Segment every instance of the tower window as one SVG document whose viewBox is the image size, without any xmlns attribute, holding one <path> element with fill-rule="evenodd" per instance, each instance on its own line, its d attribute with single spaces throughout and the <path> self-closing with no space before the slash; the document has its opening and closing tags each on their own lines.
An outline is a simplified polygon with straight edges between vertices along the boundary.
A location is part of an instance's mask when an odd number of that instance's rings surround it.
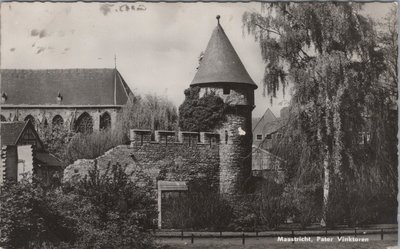
<svg viewBox="0 0 400 249">
<path fill-rule="evenodd" d="M 223 90 L 223 94 L 226 95 L 230 94 L 230 89 L 226 87 L 224 87 Z"/>
<path fill-rule="evenodd" d="M 228 133 L 225 129 L 225 144 L 229 143 L 228 142 Z"/>
<path fill-rule="evenodd" d="M 256 136 L 256 140 L 260 141 L 261 139 L 262 141 L 262 134 L 257 134 Z"/>
</svg>

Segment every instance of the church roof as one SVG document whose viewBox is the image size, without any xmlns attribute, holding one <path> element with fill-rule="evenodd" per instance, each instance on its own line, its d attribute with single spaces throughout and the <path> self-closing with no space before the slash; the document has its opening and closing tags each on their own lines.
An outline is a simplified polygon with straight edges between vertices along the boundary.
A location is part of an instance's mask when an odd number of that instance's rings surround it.
<svg viewBox="0 0 400 249">
<path fill-rule="evenodd" d="M 191 84 L 193 86 L 216 83 L 242 84 L 250 86 L 256 90 L 257 86 L 251 78 L 240 59 L 219 22 L 219 16 L 217 16 L 218 24 L 212 34 L 203 57 L 201 60 L 198 70 Z"/>
<path fill-rule="evenodd" d="M 119 72 L 115 69 L 44 69 L 37 70 L 15 69 L 3 69 L 1 72 L 1 86 L 2 96 L 6 96 L 6 100 L 3 105 L 51 105 L 86 106 L 109 105 L 121 105 L 125 104 L 131 91 Z M 61 101 L 56 100 L 58 96 L 61 97 Z"/>
</svg>

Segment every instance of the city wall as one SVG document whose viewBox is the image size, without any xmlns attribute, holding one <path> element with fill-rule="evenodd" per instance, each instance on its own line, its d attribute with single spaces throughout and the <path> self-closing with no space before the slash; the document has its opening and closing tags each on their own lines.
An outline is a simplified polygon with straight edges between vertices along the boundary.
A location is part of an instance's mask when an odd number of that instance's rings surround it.
<svg viewBox="0 0 400 249">
<path fill-rule="evenodd" d="M 78 181 L 88 174 L 89 170 L 93 169 L 96 162 L 100 172 L 105 172 L 110 162 L 113 164 L 118 163 L 126 167 L 126 172 L 132 175 L 132 178 L 149 177 L 153 182 L 154 188 L 157 188 L 157 181 L 184 181 L 188 183 L 199 180 L 214 188 L 218 192 L 219 184 L 219 167 L 220 163 L 219 148 L 219 134 L 203 132 L 199 133 L 193 132 L 155 131 L 153 136 L 151 130 L 131 130 L 130 135 L 130 144 L 118 146 L 108 151 L 103 155 L 95 159 L 84 159 L 78 160 L 64 170 L 64 181 L 73 183 Z"/>
</svg>

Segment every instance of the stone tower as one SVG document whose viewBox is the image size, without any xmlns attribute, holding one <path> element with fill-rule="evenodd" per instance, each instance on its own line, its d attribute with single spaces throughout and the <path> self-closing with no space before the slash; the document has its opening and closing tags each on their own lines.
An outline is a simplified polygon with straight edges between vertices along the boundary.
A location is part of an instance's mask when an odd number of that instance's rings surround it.
<svg viewBox="0 0 400 249">
<path fill-rule="evenodd" d="M 209 92 L 214 92 L 220 97 L 229 105 L 226 120 L 217 131 L 221 136 L 219 155 L 220 153 L 220 194 L 236 194 L 242 192 L 245 183 L 251 173 L 252 131 L 252 111 L 254 108 L 254 90 L 258 87 L 249 75 L 232 45 L 219 22 L 220 16 L 217 16 L 218 23 L 212 34 L 203 57 L 200 62 L 198 70 L 190 86 L 193 87 L 197 86 L 200 87 L 200 97 Z"/>
</svg>

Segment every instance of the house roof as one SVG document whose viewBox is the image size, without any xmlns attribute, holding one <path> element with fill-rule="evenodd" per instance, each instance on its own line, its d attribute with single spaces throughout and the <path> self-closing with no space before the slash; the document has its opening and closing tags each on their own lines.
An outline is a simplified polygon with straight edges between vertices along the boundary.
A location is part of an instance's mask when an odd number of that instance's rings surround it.
<svg viewBox="0 0 400 249">
<path fill-rule="evenodd" d="M 46 152 L 38 152 L 35 154 L 35 158 L 42 163 L 47 166 L 58 167 L 63 167 L 64 165 L 58 158 L 51 154 Z"/>
<path fill-rule="evenodd" d="M 28 121 L 19 121 L 15 122 L 1 122 L 1 146 L 3 146 L 16 145 Z"/>
<path fill-rule="evenodd" d="M 265 129 L 264 128 L 264 127 L 268 122 L 268 124 L 273 122 L 277 120 L 276 116 L 274 115 L 272 111 L 268 108 L 263 115 L 258 121 L 256 124 L 253 124 L 253 131 L 257 128 Z"/>
<path fill-rule="evenodd" d="M 109 105 L 121 105 L 125 104 L 131 91 L 117 69 L 42 69 L 38 70 L 16 69 L 3 69 L 1 72 L 1 93 L 6 95 L 6 100 L 3 106 L 12 105 L 69 105 L 86 106 Z M 59 103 L 57 97 L 60 93 L 62 99 Z"/>
<path fill-rule="evenodd" d="M 203 57 L 201 60 L 198 70 L 190 86 L 196 86 L 208 84 L 220 83 L 232 85 L 233 84 L 244 85 L 249 86 L 255 89 L 258 87 L 251 78 L 240 59 L 224 31 L 218 20 L 218 25 L 214 30 L 209 41 Z"/>
<path fill-rule="evenodd" d="M 5 122 L 1 122 L 1 131 L 0 135 L 1 139 L 1 146 L 13 146 L 18 145 L 19 141 L 25 131 L 29 128 L 31 129 L 38 143 L 37 145 L 39 149 L 43 149 L 43 144 L 38 135 L 31 121 L 27 120 L 28 121 L 19 121 Z"/>
<path fill-rule="evenodd" d="M 283 126 L 283 121 L 285 120 L 279 119 L 273 121 L 265 123 L 264 127 L 262 129 L 262 134 L 271 134 L 277 131 Z"/>
</svg>

